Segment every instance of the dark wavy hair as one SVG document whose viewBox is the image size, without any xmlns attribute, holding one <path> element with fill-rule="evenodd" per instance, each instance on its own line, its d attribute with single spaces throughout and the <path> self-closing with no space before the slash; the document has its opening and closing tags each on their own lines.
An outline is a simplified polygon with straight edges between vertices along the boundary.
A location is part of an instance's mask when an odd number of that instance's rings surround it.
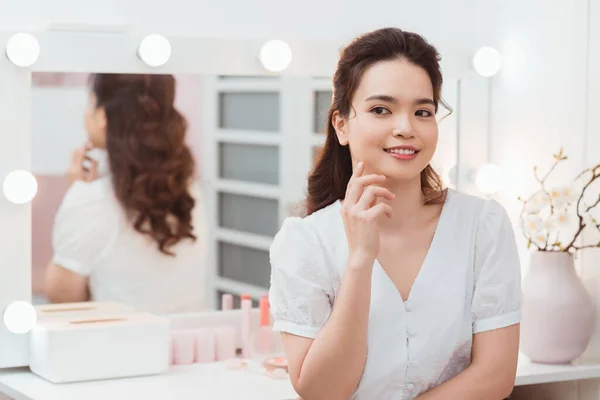
<svg viewBox="0 0 600 400">
<path fill-rule="evenodd" d="M 326 141 L 317 158 L 315 166 L 308 179 L 308 194 L 305 204 L 305 214 L 309 215 L 339 200 L 344 199 L 348 183 L 352 175 L 352 165 L 349 147 L 340 144 L 332 123 L 333 114 L 337 111 L 344 117 L 348 117 L 352 107 L 352 99 L 367 68 L 378 62 L 399 59 L 403 59 L 423 68 L 428 74 L 433 86 L 433 95 L 437 112 L 440 102 L 447 110 L 452 111 L 441 98 L 443 79 L 439 62 L 440 57 L 436 49 L 419 35 L 396 28 L 384 28 L 361 35 L 355 39 L 341 51 L 339 60 L 333 78 L 333 99 L 329 110 L 326 131 Z M 443 202 L 445 195 L 441 178 L 429 164 L 421 173 L 421 185 L 426 204 L 438 204 Z"/>
<path fill-rule="evenodd" d="M 193 230 L 192 211 L 196 203 L 188 190 L 194 174 L 195 163 L 191 152 L 184 142 L 188 123 L 174 106 L 176 80 L 170 75 L 108 74 L 95 74 L 90 76 L 90 87 L 96 99 L 96 107 L 104 108 L 107 120 L 106 145 L 115 195 L 131 219 L 135 230 L 152 238 L 162 253 L 174 256 L 170 248 L 185 238 L 196 240 Z"/>
</svg>

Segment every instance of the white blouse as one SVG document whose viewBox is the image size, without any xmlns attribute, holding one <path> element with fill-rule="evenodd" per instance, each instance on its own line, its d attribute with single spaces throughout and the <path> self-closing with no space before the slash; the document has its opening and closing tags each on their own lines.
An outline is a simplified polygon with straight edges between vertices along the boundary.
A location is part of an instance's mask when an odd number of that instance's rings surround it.
<svg viewBox="0 0 600 400">
<path fill-rule="evenodd" d="M 367 359 L 361 380 L 352 398 L 356 400 L 412 399 L 457 375 L 470 365 L 473 334 L 520 323 L 521 293 L 521 273 L 514 232 L 507 213 L 498 202 L 468 195 L 449 189 L 431 245 L 406 302 L 402 298 L 395 285 L 376 261 L 373 267 L 371 300 L 368 330 Z M 337 202 L 305 218 L 291 217 L 286 219 L 271 246 L 271 285 L 269 294 L 273 321 L 273 329 L 309 338 L 315 338 L 329 316 L 336 300 L 348 257 L 348 246 L 340 212 L 341 202 Z"/>
<path fill-rule="evenodd" d="M 136 231 L 114 194 L 110 176 L 106 176 L 89 183 L 80 181 L 74 182 L 66 194 L 55 218 L 52 237 L 55 264 L 88 278 L 92 301 L 115 301 L 129 305 L 140 311 L 162 314 L 205 311 L 206 307 L 206 294 L 205 281 L 206 269 L 204 245 L 206 237 L 202 215 L 203 204 L 200 188 L 195 184 L 189 189 L 196 202 L 192 215 L 192 222 L 197 241 L 183 240 L 173 247 L 175 257 L 165 255 L 158 250 L 156 242 L 149 237 Z"/>
</svg>

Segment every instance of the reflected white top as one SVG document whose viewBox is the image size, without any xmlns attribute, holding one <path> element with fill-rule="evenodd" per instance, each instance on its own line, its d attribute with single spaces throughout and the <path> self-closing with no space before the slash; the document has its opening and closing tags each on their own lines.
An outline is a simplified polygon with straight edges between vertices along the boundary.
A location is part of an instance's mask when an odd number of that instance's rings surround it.
<svg viewBox="0 0 600 400">
<path fill-rule="evenodd" d="M 171 249 L 177 254 L 173 258 L 158 251 L 157 244 L 150 237 L 135 231 L 131 222 L 127 220 L 124 210 L 113 194 L 111 179 L 107 176 L 89 183 L 78 181 L 70 187 L 57 213 L 53 229 L 54 263 L 88 278 L 92 301 L 117 301 L 131 306 L 139 310 L 158 314 L 202 311 L 206 309 L 206 302 L 204 246 L 205 239 L 201 192 L 197 185 L 192 186 L 191 193 L 196 200 L 192 221 L 197 238 L 196 242 L 184 239 Z"/>
<path fill-rule="evenodd" d="M 363 374 L 353 398 L 357 400 L 386 399 L 412 399 L 460 373 L 470 364 L 473 334 L 516 324 L 520 321 L 521 295 L 521 273 L 514 232 L 507 213 L 499 203 L 449 190 L 433 240 L 407 301 L 403 301 L 396 287 L 378 263 L 374 263 L 368 334 L 368 354 Z M 271 279 L 270 300 L 275 330 L 315 339 L 334 306 L 348 258 L 348 248 L 339 201 L 305 218 L 288 217 L 271 245 Z"/>
</svg>

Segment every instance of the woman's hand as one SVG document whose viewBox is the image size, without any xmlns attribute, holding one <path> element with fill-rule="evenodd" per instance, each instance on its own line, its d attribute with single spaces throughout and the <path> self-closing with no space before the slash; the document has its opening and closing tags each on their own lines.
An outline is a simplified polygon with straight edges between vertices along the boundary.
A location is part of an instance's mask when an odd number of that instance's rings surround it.
<svg viewBox="0 0 600 400">
<path fill-rule="evenodd" d="M 379 230 L 377 226 L 377 221 L 380 216 L 385 215 L 391 218 L 392 210 L 390 205 L 383 202 L 378 202 L 379 198 L 391 200 L 396 196 L 386 188 L 376 185 L 385 183 L 386 176 L 372 174 L 363 176 L 365 168 L 364 163 L 359 162 L 348 184 L 345 197 L 341 211 L 350 251 L 350 258 L 362 261 L 374 261 L 378 254 L 380 247 Z M 369 263 L 359 262 L 355 265 L 373 265 Z"/>
<path fill-rule="evenodd" d="M 71 162 L 67 170 L 67 174 L 69 186 L 73 184 L 76 181 L 82 181 L 89 182 L 94 181 L 97 177 L 97 161 L 94 160 L 87 156 L 87 152 L 91 149 L 91 145 L 87 142 L 86 144 L 76 149 L 73 153 Z M 84 166 L 84 161 L 88 162 L 89 166 Z"/>
</svg>

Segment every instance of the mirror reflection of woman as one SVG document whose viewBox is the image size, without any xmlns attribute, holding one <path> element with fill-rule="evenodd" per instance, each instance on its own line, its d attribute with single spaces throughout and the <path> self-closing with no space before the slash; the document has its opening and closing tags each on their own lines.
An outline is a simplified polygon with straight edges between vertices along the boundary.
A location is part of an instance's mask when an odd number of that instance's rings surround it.
<svg viewBox="0 0 600 400">
<path fill-rule="evenodd" d="M 185 119 L 174 106 L 175 94 L 175 78 L 169 75 L 96 74 L 90 77 L 89 103 L 84 116 L 89 142 L 74 152 L 68 172 L 70 186 L 57 213 L 52 238 L 54 255 L 46 270 L 45 291 L 50 302 L 115 301 L 132 306 L 138 310 L 159 313 L 193 312 L 205 309 L 205 276 L 201 191 L 194 178 L 195 161 L 185 142 L 187 125 Z M 98 174 L 98 162 L 89 156 L 91 149 L 104 149 L 108 162 L 108 175 Z"/>
<path fill-rule="evenodd" d="M 393 28 L 371 32 L 356 39 L 343 49 L 333 79 L 333 101 L 329 113 L 326 143 L 308 180 L 307 217 L 288 217 L 272 243 L 270 301 L 275 331 L 280 331 L 288 360 L 290 379 L 303 399 L 340 399 L 499 400 L 509 396 L 514 384 L 517 364 L 521 302 L 519 257 L 510 218 L 499 203 L 444 188 L 441 180 L 430 164 L 438 142 L 438 122 L 436 118 L 441 101 L 442 75 L 437 50 L 417 34 Z"/>
</svg>

